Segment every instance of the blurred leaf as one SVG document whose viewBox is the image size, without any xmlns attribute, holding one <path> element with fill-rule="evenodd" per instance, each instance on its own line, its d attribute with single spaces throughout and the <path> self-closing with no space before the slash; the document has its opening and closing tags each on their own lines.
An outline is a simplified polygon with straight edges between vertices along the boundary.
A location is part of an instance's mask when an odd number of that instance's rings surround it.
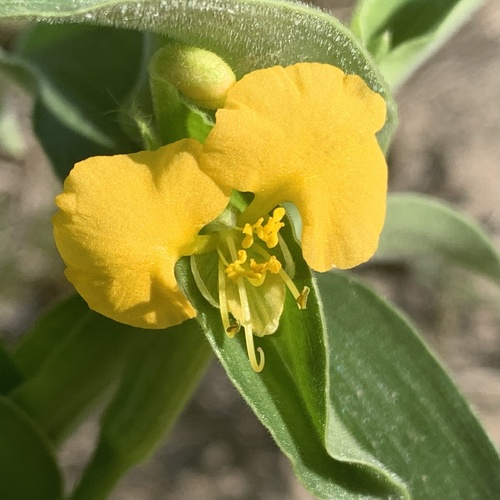
<svg viewBox="0 0 500 500">
<path fill-rule="evenodd" d="M 389 196 L 388 200 L 387 217 L 377 253 L 376 258 L 389 260 L 408 259 L 422 259 L 426 257 L 438 258 L 447 263 L 456 264 L 483 275 L 500 283 L 500 256 L 487 236 L 475 221 L 458 212 L 444 203 L 423 195 L 398 194 Z"/>
<path fill-rule="evenodd" d="M 406 498 L 405 487 L 392 472 L 369 453 L 363 450 L 355 439 L 344 439 L 330 455 L 325 447 L 326 403 L 326 356 L 321 315 L 310 273 L 301 256 L 300 249 L 296 243 L 291 244 L 289 224 L 282 231 L 294 258 L 297 269 L 294 281 L 300 291 L 304 285 L 312 287 L 306 310 L 299 310 L 293 297 L 288 293 L 280 325 L 276 333 L 262 338 L 253 337 L 257 348 L 261 347 L 265 354 L 265 365 L 261 373 L 255 373 L 249 363 L 242 332 L 230 340 L 225 334 L 218 309 L 208 306 L 193 281 L 188 264 L 181 262 L 183 282 L 198 312 L 198 318 L 215 352 L 231 380 L 290 460 L 299 479 L 310 492 L 320 498 L 343 498 L 348 499 L 371 498 Z M 365 460 L 358 460 L 361 454 Z"/>
<path fill-rule="evenodd" d="M 0 396 L 0 496 L 1 500 L 33 500 L 37 499 L 50 500 L 57 500 L 62 498 L 62 480 L 54 456 L 47 439 L 30 419 L 7 398 Z"/>
<path fill-rule="evenodd" d="M 102 418 L 100 434 L 96 451 L 81 480 L 73 496 L 73 500 L 104 499 L 119 479 L 127 470 L 152 454 L 166 433 L 171 428 L 205 370 L 212 353 L 208 343 L 202 334 L 197 323 L 192 320 L 165 331 L 146 332 L 133 344 L 130 355 L 127 360 L 118 390 Z"/>
<path fill-rule="evenodd" d="M 13 111 L 8 104 L 8 93 L 10 84 L 4 76 L 0 73 L 0 154 L 9 156 L 16 159 L 21 157 L 26 148 L 25 139 L 22 133 L 17 114 Z"/>
<path fill-rule="evenodd" d="M 63 179 L 76 162 L 93 155 L 124 153 L 139 149 L 139 142 L 131 141 L 121 124 L 123 117 L 121 108 L 135 85 L 141 63 L 142 35 L 134 31 L 79 25 L 62 25 L 54 26 L 39 24 L 29 30 L 24 36 L 14 55 L 1 54 L 0 67 L 37 96 L 34 111 L 34 129 L 41 142 L 59 177 Z"/>
<path fill-rule="evenodd" d="M 0 340 L 0 394 L 4 394 L 20 383 L 23 379 L 23 376 L 19 368 L 13 358 L 11 354 L 6 348 L 1 337 Z"/>
<path fill-rule="evenodd" d="M 390 88 L 396 88 L 424 61 L 438 49 L 470 16 L 472 12 L 482 4 L 484 0 L 359 0 L 351 21 L 351 28 L 375 58 Z"/>
<path fill-rule="evenodd" d="M 43 360 L 29 353 L 25 343 L 20 350 L 21 365 L 27 366 L 30 376 L 10 393 L 9 397 L 33 418 L 54 442 L 60 441 L 75 425 L 84 413 L 118 376 L 132 340 L 137 330 L 110 320 L 91 311 L 82 305 L 82 299 L 76 298 L 66 302 L 63 306 L 47 313 L 47 316 L 38 323 L 29 339 L 30 349 L 35 349 L 38 341 L 46 354 Z M 67 321 L 73 312 L 73 324 L 69 329 Z M 50 345 L 54 346 L 49 353 L 46 348 Z M 53 316 L 55 325 L 50 325 Z"/>
<path fill-rule="evenodd" d="M 208 3 L 204 0 L 156 2 L 129 0 L 75 0 L 70 3 L 52 0 L 42 0 L 35 2 L 17 1 L 0 4 L 0 17 L 23 17 L 41 21 L 49 19 L 58 21 L 87 22 L 120 28 L 132 28 L 165 36 L 182 43 L 194 45 L 211 50 L 225 59 L 239 77 L 252 70 L 278 64 L 284 66 L 303 61 L 314 61 L 328 63 L 339 67 L 347 73 L 360 75 L 373 90 L 383 95 L 388 105 L 388 116 L 385 128 L 378 134 L 381 145 L 386 148 L 396 125 L 396 107 L 388 89 L 368 54 L 347 29 L 332 16 L 301 4 L 267 0 L 213 0 Z M 129 60 L 124 51 L 117 51 L 118 59 Z"/>
<path fill-rule="evenodd" d="M 412 499 L 486 500 L 500 498 L 499 458 L 493 446 L 455 386 L 419 338 L 412 326 L 393 309 L 372 292 L 345 274 L 326 273 L 316 276 L 325 311 L 328 336 L 329 374 L 329 416 L 326 429 L 328 446 L 333 450 L 344 444 L 335 426 L 339 417 L 351 436 L 355 438 L 362 448 L 374 455 L 407 483 Z"/>
<path fill-rule="evenodd" d="M 13 356 L 18 367 L 26 378 L 34 376 L 53 352 L 58 348 L 59 344 L 65 341 L 75 329 L 80 328 L 79 323 L 85 323 L 92 314 L 85 302 L 79 296 L 75 295 L 57 304 L 39 318 L 35 324 L 20 340 L 15 349 Z"/>
</svg>

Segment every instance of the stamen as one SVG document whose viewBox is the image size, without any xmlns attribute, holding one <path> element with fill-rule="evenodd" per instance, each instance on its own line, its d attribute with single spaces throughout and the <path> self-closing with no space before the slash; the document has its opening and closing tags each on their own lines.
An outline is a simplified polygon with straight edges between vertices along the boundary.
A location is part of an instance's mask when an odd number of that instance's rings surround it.
<svg viewBox="0 0 500 500">
<path fill-rule="evenodd" d="M 274 274 L 278 274 L 281 268 L 282 268 L 281 264 L 276 257 L 277 256 L 272 255 L 266 262 L 262 263 L 258 263 L 253 259 L 250 260 L 250 267 L 254 272 L 259 273 L 264 273 L 264 274 L 268 271 Z"/>
<path fill-rule="evenodd" d="M 278 266 L 281 267 L 279 262 L 272 258 L 267 262 L 263 264 L 259 264 L 255 263 L 254 259 L 251 259 L 250 264 L 250 269 L 242 267 L 247 260 L 248 256 L 245 250 L 238 250 L 238 258 L 233 262 L 226 265 L 225 273 L 233 282 L 237 282 L 240 277 L 245 277 L 255 286 L 259 286 L 264 282 L 267 269 L 277 275 L 279 269 Z"/>
<path fill-rule="evenodd" d="M 290 277 L 283 268 L 279 268 L 279 275 L 294 297 L 298 305 L 299 309 L 306 309 L 307 297 L 310 290 L 308 287 L 304 287 L 304 289 L 300 293 Z M 254 250 L 261 254 L 264 257 L 270 260 L 274 256 L 272 256 L 264 249 L 258 245 L 255 245 Z"/>
<path fill-rule="evenodd" d="M 231 324 L 227 329 L 226 327 L 226 332 L 230 338 L 234 337 L 240 330 L 241 327 L 239 323 L 235 321 L 236 322 L 231 323 Z"/>
<path fill-rule="evenodd" d="M 246 276 L 248 280 L 254 287 L 258 287 L 262 285 L 264 283 L 266 275 L 265 273 L 254 273 L 253 277 L 248 275 Z"/>
<path fill-rule="evenodd" d="M 296 286 L 291 279 L 284 270 L 280 270 L 280 276 L 283 280 L 290 291 L 294 297 L 299 308 L 300 309 L 306 309 L 307 302 L 307 298 L 310 290 L 306 285 L 300 293 Z"/>
<path fill-rule="evenodd" d="M 230 265 L 229 264 L 222 253 L 220 249 L 221 248 L 217 248 L 217 252 L 219 256 L 219 257 L 222 262 L 226 267 Z"/>
<path fill-rule="evenodd" d="M 296 299 L 299 309 L 306 309 L 307 304 L 307 300 L 310 290 L 310 288 L 306 286 L 305 285 L 301 293 L 297 299 L 296 297 Z"/>
<path fill-rule="evenodd" d="M 253 244 L 254 243 L 253 232 L 253 227 L 248 223 L 247 222 L 242 230 L 242 232 L 245 236 L 245 237 L 242 242 L 242 247 L 246 249 L 250 248 Z"/>
<path fill-rule="evenodd" d="M 231 338 L 236 334 L 239 329 L 239 325 L 236 331 L 234 328 L 235 324 L 230 322 L 229 316 L 226 290 L 225 271 L 224 264 L 221 259 L 219 262 L 218 271 L 218 276 L 219 304 L 222 322 L 227 335 Z"/>
<path fill-rule="evenodd" d="M 245 276 L 249 273 L 241 265 L 246 262 L 247 258 L 246 250 L 238 250 L 238 257 L 231 263 L 226 266 L 225 272 L 230 279 L 236 282 L 241 276 Z M 230 257 L 233 257 L 232 253 Z"/>
<path fill-rule="evenodd" d="M 237 229 L 241 230 L 245 236 L 241 244 L 243 248 L 248 249 L 253 245 L 254 241 L 253 233 L 257 234 L 258 238 L 265 242 L 268 248 L 274 248 L 278 243 L 279 230 L 286 225 L 281 220 L 286 213 L 284 207 L 278 207 L 273 211 L 273 215 L 269 217 L 267 223 L 263 225 L 264 218 L 260 217 L 255 224 L 246 223 L 243 229 L 236 227 Z"/>
<path fill-rule="evenodd" d="M 265 242 L 268 248 L 274 248 L 278 243 L 278 233 L 281 228 L 285 225 L 281 220 L 284 216 L 286 212 L 283 207 L 278 207 L 273 211 L 273 215 L 269 218 L 267 223 L 263 226 L 259 225 L 259 226 L 255 228 L 257 235 L 261 240 Z"/>
<path fill-rule="evenodd" d="M 250 325 L 251 317 L 249 303 L 244 282 L 243 280 L 237 280 L 238 291 L 243 318 L 243 324 L 245 332 L 245 336 L 247 352 L 251 366 L 256 373 L 261 372 L 264 366 L 265 358 L 262 348 L 257 348 L 257 353 L 259 353 L 259 362 L 257 362 L 256 350 L 255 349 L 252 329 Z M 226 240 L 233 261 L 237 261 L 236 249 L 233 240 L 229 236 Z"/>
<path fill-rule="evenodd" d="M 293 258 L 289 249 L 281 234 L 278 234 L 279 244 L 285 263 L 284 268 L 286 273 L 293 279 L 295 272 L 295 264 Z"/>
<path fill-rule="evenodd" d="M 265 361 L 265 356 L 263 351 L 261 347 L 258 347 L 256 351 L 254 346 L 253 335 L 252 330 L 250 326 L 245 326 L 245 337 L 247 350 L 247 354 L 249 358 L 250 363 L 254 371 L 258 373 L 261 372 L 264 367 Z M 257 362 L 256 352 L 259 353 L 259 362 Z"/>
</svg>

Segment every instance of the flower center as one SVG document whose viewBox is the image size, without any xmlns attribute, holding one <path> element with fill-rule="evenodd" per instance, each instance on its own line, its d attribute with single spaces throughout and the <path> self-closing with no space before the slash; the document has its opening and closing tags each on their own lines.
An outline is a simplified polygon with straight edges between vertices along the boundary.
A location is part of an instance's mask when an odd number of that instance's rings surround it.
<svg viewBox="0 0 500 500">
<path fill-rule="evenodd" d="M 285 215 L 285 209 L 277 207 L 264 225 L 264 217 L 259 218 L 255 224 L 247 224 L 242 228 L 235 228 L 224 235 L 217 249 L 219 258 L 218 275 L 219 304 L 223 325 L 228 336 L 232 337 L 244 326 L 247 351 L 251 366 L 258 373 L 264 368 L 265 357 L 262 348 L 255 349 L 253 335 L 261 336 L 274 333 L 278 325 L 282 309 L 279 308 L 278 314 L 268 314 L 268 302 L 272 303 L 272 292 L 276 287 L 277 279 L 269 280 L 269 275 L 278 278 L 290 290 L 300 309 L 305 309 L 309 288 L 305 286 L 301 293 L 292 281 L 294 270 L 293 260 L 286 244 L 278 232 L 285 224 L 281 221 Z M 238 304 L 234 307 L 234 299 L 229 299 L 230 286 L 236 286 L 235 294 Z M 277 246 L 286 268 L 276 255 L 267 251 Z M 260 294 L 252 293 L 252 287 L 262 287 L 266 289 Z M 262 329 L 256 328 L 257 324 L 266 324 Z M 267 249 L 257 240 L 264 242 Z M 260 316 L 265 316 L 268 315 L 261 321 Z"/>
</svg>

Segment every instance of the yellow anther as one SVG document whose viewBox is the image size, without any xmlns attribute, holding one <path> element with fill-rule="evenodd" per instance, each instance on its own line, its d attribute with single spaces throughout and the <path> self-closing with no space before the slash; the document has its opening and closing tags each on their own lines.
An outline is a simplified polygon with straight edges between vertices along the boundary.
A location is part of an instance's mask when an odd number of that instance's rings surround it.
<svg viewBox="0 0 500 500">
<path fill-rule="evenodd" d="M 250 259 L 248 267 L 242 265 L 247 262 L 248 256 L 246 250 L 240 250 L 237 252 L 238 258 L 234 262 L 227 264 L 224 271 L 228 278 L 235 282 L 241 277 L 246 277 L 253 286 L 260 286 L 264 281 L 268 271 L 273 274 L 279 274 L 282 269 L 282 266 L 276 256 L 269 256 L 268 260 L 262 263 L 257 263 L 254 259 Z"/>
<path fill-rule="evenodd" d="M 251 259 L 250 262 L 250 267 L 254 272 L 261 273 L 265 270 L 265 267 L 266 263 L 258 263 L 253 259 Z"/>
<path fill-rule="evenodd" d="M 238 253 L 238 258 L 236 262 L 240 264 L 242 264 L 246 262 L 247 258 L 247 254 L 245 250 L 240 250 L 236 253 Z"/>
<path fill-rule="evenodd" d="M 276 221 L 281 221 L 281 220 L 284 216 L 286 213 L 285 209 L 282 207 L 278 207 L 273 211 L 273 215 L 272 218 Z"/>
<path fill-rule="evenodd" d="M 258 238 L 265 242 L 268 248 L 273 248 L 278 245 L 279 239 L 278 232 L 285 224 L 281 220 L 285 214 L 285 209 L 281 207 L 277 207 L 273 212 L 273 215 L 269 217 L 267 223 L 263 225 L 264 218 L 262 217 L 258 219 L 256 223 L 252 225 L 247 222 L 242 230 L 242 232 L 245 236 L 241 244 L 243 248 L 248 249 L 253 245 L 254 241 L 253 233 L 257 234 Z"/>
<path fill-rule="evenodd" d="M 269 218 L 267 222 L 264 226 L 260 225 L 255 228 L 257 235 L 261 240 L 265 242 L 268 248 L 274 248 L 278 243 L 278 233 L 281 228 L 285 225 L 281 220 L 284 216 L 286 212 L 284 208 L 279 207 L 274 210 L 273 215 Z"/>
<path fill-rule="evenodd" d="M 246 277 L 256 286 L 262 283 L 265 275 L 252 269 L 244 268 L 243 265 L 247 259 L 247 252 L 244 250 L 240 250 L 237 252 L 238 258 L 234 262 L 227 265 L 225 271 L 229 279 L 235 282 L 241 277 Z"/>
<path fill-rule="evenodd" d="M 273 274 L 278 274 L 282 268 L 281 262 L 273 255 L 269 260 L 267 263 L 267 270 Z"/>
<path fill-rule="evenodd" d="M 252 225 L 247 222 L 242 230 L 245 237 L 242 243 L 242 247 L 246 249 L 250 248 L 254 244 L 253 232 L 257 233 L 261 227 L 264 220 L 264 218 L 260 217 L 255 224 Z"/>
<path fill-rule="evenodd" d="M 266 274 L 268 271 L 274 274 L 278 274 L 282 267 L 280 263 L 275 256 L 271 256 L 268 261 L 262 263 L 258 263 L 253 259 L 250 260 L 250 269 L 256 274 L 253 276 L 246 275 L 248 279 L 252 285 L 257 287 L 261 285 L 265 280 Z"/>
<path fill-rule="evenodd" d="M 232 263 L 228 264 L 225 269 L 225 273 L 227 274 L 228 278 L 234 281 L 235 281 L 241 276 L 245 274 L 245 270 L 242 266 L 242 264 L 246 259 L 246 254 L 244 259 L 239 258 Z"/>
<path fill-rule="evenodd" d="M 253 235 L 253 226 L 248 223 L 246 223 L 242 231 L 245 236 L 245 237 L 242 242 L 242 247 L 246 249 L 250 248 L 253 244 L 254 240 Z"/>
<path fill-rule="evenodd" d="M 250 268 L 257 273 L 264 273 L 268 271 L 274 274 L 278 274 L 281 268 L 282 268 L 281 264 L 276 257 L 276 256 L 272 255 L 269 260 L 263 263 L 258 263 L 253 259 L 250 260 Z"/>
</svg>

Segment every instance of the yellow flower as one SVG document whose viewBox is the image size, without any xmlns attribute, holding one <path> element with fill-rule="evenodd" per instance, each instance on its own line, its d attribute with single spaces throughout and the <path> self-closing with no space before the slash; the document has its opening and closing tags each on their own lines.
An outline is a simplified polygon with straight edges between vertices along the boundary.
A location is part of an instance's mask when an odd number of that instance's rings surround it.
<svg viewBox="0 0 500 500">
<path fill-rule="evenodd" d="M 297 206 L 303 223 L 302 242 L 304 258 L 317 271 L 352 267 L 370 258 L 375 251 L 384 220 L 387 168 L 375 136 L 386 120 L 384 99 L 370 90 L 358 76 L 346 76 L 341 70 L 325 64 L 303 63 L 286 68 L 276 67 L 251 72 L 229 89 L 224 107 L 216 112 L 216 123 L 204 145 L 188 138 L 151 152 L 91 158 L 76 165 L 65 182 L 64 192 L 55 199 L 60 210 L 53 219 L 56 244 L 67 266 L 66 275 L 91 308 L 119 322 L 146 328 L 167 328 L 195 316 L 196 311 L 180 289 L 173 270 L 180 257 L 190 255 L 192 274 L 203 296 L 220 311 L 224 329 L 231 338 L 243 326 L 250 364 L 256 372 L 263 370 L 264 352 L 254 347 L 253 337 L 275 333 L 283 308 L 287 288 L 293 294 L 300 309 L 305 308 L 309 288 L 299 291 L 294 283 L 294 261 L 280 231 L 285 224 L 282 202 L 291 202 Z M 233 190 L 254 193 L 251 203 L 237 211 L 229 196 Z"/>
<path fill-rule="evenodd" d="M 196 315 L 195 310 L 179 288 L 174 275 L 174 265 L 181 256 L 189 255 L 203 242 L 197 235 L 201 228 L 218 216 L 227 205 L 229 198 L 198 166 L 202 147 L 195 140 L 187 139 L 161 148 L 156 151 L 109 157 L 92 157 L 76 165 L 64 183 L 64 192 L 55 199 L 60 210 L 53 218 L 54 234 L 57 247 L 67 266 L 66 276 L 92 309 L 117 321 L 144 328 L 164 328 L 178 324 Z"/>
<path fill-rule="evenodd" d="M 369 89 L 362 79 L 354 75 L 346 75 L 337 67 L 316 63 L 301 63 L 288 67 L 273 67 L 248 73 L 229 90 L 224 108 L 217 112 L 215 126 L 206 140 L 201 168 L 220 185 L 240 191 L 254 193 L 255 197 L 242 222 L 250 222 L 267 213 L 282 202 L 291 202 L 298 208 L 302 221 L 302 245 L 304 258 L 313 269 L 323 272 L 335 267 L 344 269 L 353 267 L 369 259 L 375 252 L 385 216 L 387 169 L 384 157 L 374 134 L 384 126 L 386 109 L 383 98 Z"/>
</svg>

